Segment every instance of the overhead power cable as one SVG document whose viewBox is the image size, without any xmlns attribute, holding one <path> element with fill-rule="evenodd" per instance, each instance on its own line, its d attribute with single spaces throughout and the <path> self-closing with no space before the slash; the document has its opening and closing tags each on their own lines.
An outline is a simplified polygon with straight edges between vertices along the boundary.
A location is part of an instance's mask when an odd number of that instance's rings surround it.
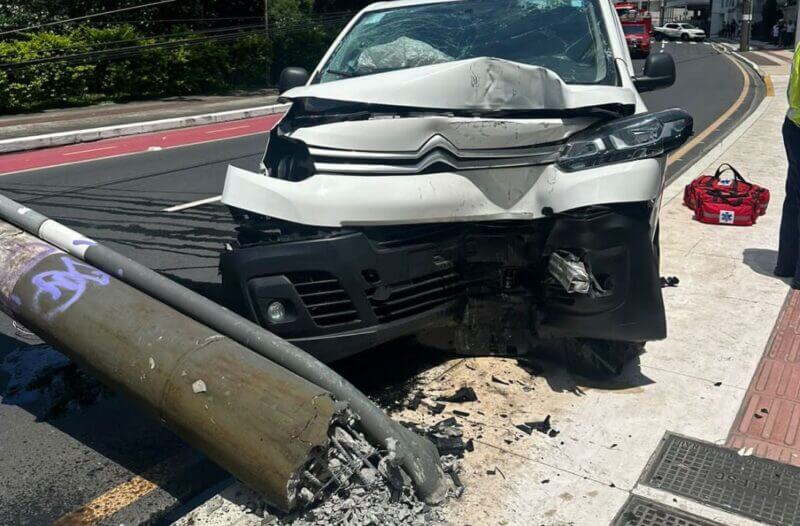
<svg viewBox="0 0 800 526">
<path fill-rule="evenodd" d="M 91 51 L 53 57 L 46 57 L 20 62 L 15 62 L 0 64 L 0 69 L 11 70 L 50 63 L 64 62 L 72 64 L 124 58 L 138 55 L 152 49 L 168 49 L 185 46 L 197 45 L 210 42 L 219 43 L 233 42 L 254 35 L 265 34 L 263 27 L 255 30 L 241 31 L 219 35 L 210 35 L 197 38 L 191 38 L 146 44 Z M 340 18 L 327 20 L 316 24 L 312 24 L 302 21 L 284 26 L 270 32 L 278 35 L 298 32 L 311 27 L 330 26 L 341 23 L 346 18 Z"/>
<path fill-rule="evenodd" d="M 17 33 L 22 33 L 37 29 L 83 20 L 104 16 L 106 16 L 117 13 L 142 9 L 173 2 L 176 0 L 160 0 L 155 2 L 108 11 L 57 21 L 31 26 L 0 32 L 0 36 Z"/>
</svg>

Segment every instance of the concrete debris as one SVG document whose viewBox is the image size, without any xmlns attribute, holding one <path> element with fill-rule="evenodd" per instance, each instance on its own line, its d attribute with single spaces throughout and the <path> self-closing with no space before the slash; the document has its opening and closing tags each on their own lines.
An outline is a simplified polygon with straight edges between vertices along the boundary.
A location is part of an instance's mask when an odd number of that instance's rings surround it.
<svg viewBox="0 0 800 526">
<path fill-rule="evenodd" d="M 437 423 L 430 427 L 422 427 L 409 423 L 403 424 L 419 434 L 427 437 L 437 448 L 440 455 L 444 457 L 451 456 L 457 458 L 463 458 L 465 452 L 469 452 L 474 450 L 474 444 L 472 439 L 465 442 L 463 438 L 463 433 L 458 422 L 453 416 Z"/>
<path fill-rule="evenodd" d="M 465 386 L 458 389 L 454 394 L 447 396 L 442 396 L 437 398 L 438 401 L 445 402 L 461 403 L 478 401 L 478 398 L 473 388 Z"/>
<path fill-rule="evenodd" d="M 502 385 L 509 385 L 509 382 L 508 382 L 493 375 L 491 377 L 491 381 Z"/>
<path fill-rule="evenodd" d="M 207 387 L 204 381 L 199 379 L 192 384 L 192 389 L 194 394 L 204 393 L 207 391 Z"/>
<path fill-rule="evenodd" d="M 533 422 L 528 422 L 514 426 L 528 435 L 531 435 L 533 431 L 536 431 L 546 435 L 552 438 L 556 437 L 560 432 L 552 427 L 550 421 L 550 415 L 548 415 L 543 421 Z"/>
<path fill-rule="evenodd" d="M 680 282 L 679 278 L 672 276 L 662 277 L 660 279 L 661 288 L 673 287 L 677 287 Z"/>
<path fill-rule="evenodd" d="M 433 415 L 437 415 L 442 413 L 446 407 L 445 404 L 439 403 L 436 404 L 430 407 L 430 413 Z"/>
<path fill-rule="evenodd" d="M 347 415 L 334 425 L 329 435 L 331 447 L 317 458 L 312 460 L 300 476 L 295 489 L 296 496 L 304 505 L 299 511 L 284 515 L 273 512 L 266 504 L 261 507 L 265 512 L 264 525 L 320 526 L 334 524 L 351 526 L 384 525 L 426 525 L 444 523 L 440 510 L 418 500 L 414 493 L 411 479 L 397 463 L 396 443 L 389 442 L 385 451 L 372 446 L 362 434 L 356 430 L 353 415 Z M 455 457 L 443 457 L 442 462 L 443 469 L 455 481 L 451 497 L 458 497 L 463 490 L 458 477 L 458 463 Z M 440 433 L 450 432 L 450 425 L 437 428 Z"/>
</svg>

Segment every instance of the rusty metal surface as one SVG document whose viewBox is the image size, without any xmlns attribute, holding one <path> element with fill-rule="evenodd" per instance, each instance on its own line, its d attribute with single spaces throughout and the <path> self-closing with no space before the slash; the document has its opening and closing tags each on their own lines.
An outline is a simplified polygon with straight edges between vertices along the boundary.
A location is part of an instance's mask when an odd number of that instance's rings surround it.
<svg viewBox="0 0 800 526">
<path fill-rule="evenodd" d="M 5 269 L 0 297 L 15 318 L 98 376 L 113 389 L 129 397 L 195 447 L 263 495 L 278 508 L 289 509 L 294 505 L 292 486 L 295 475 L 328 441 L 327 432 L 337 410 L 330 395 L 324 390 L 101 271 L 1 222 L 0 226 L 0 268 Z"/>
</svg>

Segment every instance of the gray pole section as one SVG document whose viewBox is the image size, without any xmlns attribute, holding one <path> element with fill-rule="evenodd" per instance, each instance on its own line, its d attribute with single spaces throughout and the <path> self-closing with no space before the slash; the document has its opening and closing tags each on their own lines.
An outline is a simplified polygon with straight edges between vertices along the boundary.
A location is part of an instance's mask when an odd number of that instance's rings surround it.
<svg viewBox="0 0 800 526">
<path fill-rule="evenodd" d="M 795 50 L 798 44 L 798 34 L 800 34 L 800 1 L 797 1 L 797 11 L 795 21 L 795 34 L 793 40 Z"/>
<path fill-rule="evenodd" d="M 329 392 L 336 398 L 345 402 L 358 417 L 365 432 L 372 440 L 386 448 L 396 441 L 397 460 L 411 478 L 421 499 L 429 503 L 440 503 L 446 496 L 449 486 L 440 464 L 438 452 L 433 444 L 391 419 L 373 402 L 350 383 L 314 357 L 256 324 L 155 272 L 4 196 L 0 195 L 0 217 L 35 235 L 176 309 L 180 312 L 200 322 Z"/>
<path fill-rule="evenodd" d="M 740 51 L 744 52 L 749 51 L 750 45 L 751 28 L 752 20 L 752 0 L 742 0 L 742 19 L 740 43 Z"/>
<path fill-rule="evenodd" d="M 329 393 L 202 324 L 126 284 L 114 276 L 93 267 L 4 221 L 0 221 L 0 308 L 93 373 L 114 390 L 130 398 L 144 410 L 267 499 L 273 505 L 287 512 L 305 500 L 298 493 L 304 482 L 303 473 L 321 452 L 331 448 L 329 434 L 342 411 Z"/>
</svg>

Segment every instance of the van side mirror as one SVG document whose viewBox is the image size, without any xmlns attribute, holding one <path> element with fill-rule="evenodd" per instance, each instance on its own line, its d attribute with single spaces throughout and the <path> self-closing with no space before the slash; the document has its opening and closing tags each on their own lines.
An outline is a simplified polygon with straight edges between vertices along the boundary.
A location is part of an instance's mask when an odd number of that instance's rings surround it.
<svg viewBox="0 0 800 526">
<path fill-rule="evenodd" d="M 293 88 L 305 85 L 309 79 L 309 73 L 304 68 L 294 67 L 288 67 L 283 69 L 280 75 L 278 85 L 279 95 Z"/>
<path fill-rule="evenodd" d="M 676 77 L 676 69 L 673 57 L 667 53 L 650 54 L 645 63 L 643 73 L 641 76 L 634 77 L 633 81 L 635 86 L 640 93 L 668 87 L 674 84 Z"/>
</svg>

